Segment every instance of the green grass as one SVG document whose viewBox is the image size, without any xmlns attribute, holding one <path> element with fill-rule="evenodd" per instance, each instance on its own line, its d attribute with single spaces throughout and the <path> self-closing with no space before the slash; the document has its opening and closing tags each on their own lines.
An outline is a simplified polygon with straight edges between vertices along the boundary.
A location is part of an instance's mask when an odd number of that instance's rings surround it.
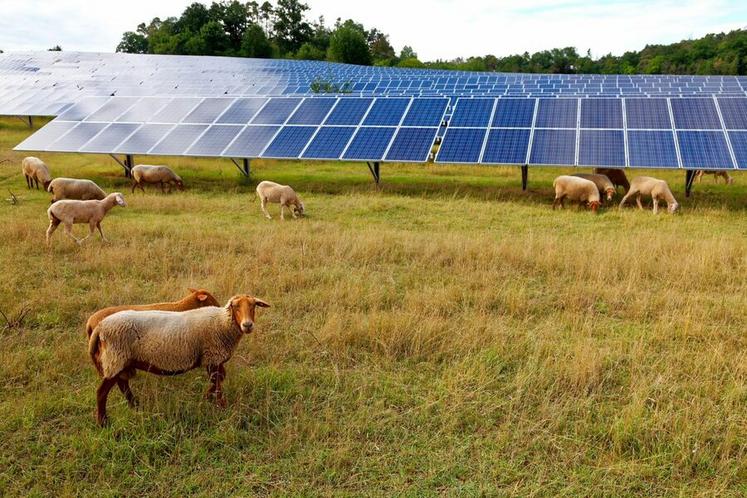
<svg viewBox="0 0 747 498">
<path fill-rule="evenodd" d="M 682 214 L 655 216 L 649 211 L 605 209 L 599 216 L 575 208 L 552 212 L 551 181 L 562 169 L 530 169 L 530 190 L 522 193 L 518 168 L 382 165 L 383 188 L 374 189 L 366 165 L 255 161 L 250 183 L 228 161 L 141 157 L 142 162 L 170 164 L 185 178 L 187 192 L 164 196 L 154 191 L 132 195 L 119 167 L 106 155 L 40 154 L 55 175 L 92 178 L 106 190 L 123 190 L 129 207 L 113 209 L 102 225 L 111 243 L 90 239 L 78 249 L 58 231 L 49 250 L 43 245 L 49 194 L 27 190 L 19 167 L 23 155 L 10 150 L 30 133 L 19 120 L 0 120 L 0 170 L 0 199 L 12 189 L 20 204 L 0 203 L 0 272 L 5 282 L 0 308 L 9 318 L 31 309 L 20 327 L 0 331 L 0 495 L 283 495 L 744 496 L 747 492 L 747 177 L 737 174 L 734 186 L 716 185 L 708 177 L 685 199 L 682 172 L 650 172 L 667 179 L 682 207 Z M 257 316 L 258 332 L 244 340 L 227 366 L 227 409 L 221 410 L 201 399 L 208 382 L 202 369 L 169 379 L 139 374 L 131 384 L 142 405 L 132 412 L 115 389 L 109 399 L 110 428 L 99 429 L 92 420 L 97 376 L 86 355 L 83 325 L 88 314 L 106 305 L 174 300 L 190 286 L 210 288 L 222 303 L 235 293 L 251 292 L 274 305 Z M 252 186 L 265 178 L 293 185 L 305 200 L 308 218 L 283 222 L 262 219 Z"/>
</svg>

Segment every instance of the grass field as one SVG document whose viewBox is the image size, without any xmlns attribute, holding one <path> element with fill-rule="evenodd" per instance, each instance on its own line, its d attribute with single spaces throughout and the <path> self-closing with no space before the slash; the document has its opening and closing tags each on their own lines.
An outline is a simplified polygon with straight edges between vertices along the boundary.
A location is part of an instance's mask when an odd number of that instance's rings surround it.
<svg viewBox="0 0 747 498">
<path fill-rule="evenodd" d="M 123 190 L 129 207 L 114 209 L 102 224 L 110 243 L 91 238 L 79 249 L 58 230 L 50 250 L 43 246 L 49 193 L 27 190 L 19 168 L 23 155 L 10 150 L 30 132 L 19 120 L 0 121 L 0 170 L 0 269 L 5 289 L 0 295 L 0 311 L 13 318 L 25 307 L 31 309 L 21 326 L 0 330 L 0 494 L 42 496 L 326 495 L 603 496 L 745 496 L 747 488 L 747 175 L 728 187 L 706 178 L 689 200 L 683 194 L 684 173 L 654 173 L 667 179 L 682 207 L 681 214 L 653 216 L 651 212 L 604 210 L 597 217 L 585 210 L 551 211 L 551 179 L 564 169 L 530 170 L 530 190 L 522 193 L 518 168 L 383 165 L 383 188 L 377 191 L 364 164 L 254 162 L 253 180 L 244 182 L 228 160 L 147 159 L 176 167 L 189 188 L 184 194 L 131 194 L 120 167 L 106 156 L 41 154 L 56 176 L 90 177 L 107 190 Z M 139 374 L 131 384 L 142 405 L 131 411 L 115 389 L 109 399 L 110 428 L 98 429 L 92 416 L 98 378 L 87 356 L 83 323 L 90 312 L 107 305 L 179 299 L 189 286 L 210 288 L 222 303 L 235 293 L 251 292 L 274 305 L 258 315 L 258 332 L 244 339 L 227 368 L 228 409 L 220 410 L 201 398 L 208 382 L 202 369 L 172 379 Z M 306 202 L 307 218 L 282 222 L 262 219 L 252 186 L 263 178 L 293 184 Z M 5 201 L 10 188 L 21 199 L 17 206 Z"/>
</svg>

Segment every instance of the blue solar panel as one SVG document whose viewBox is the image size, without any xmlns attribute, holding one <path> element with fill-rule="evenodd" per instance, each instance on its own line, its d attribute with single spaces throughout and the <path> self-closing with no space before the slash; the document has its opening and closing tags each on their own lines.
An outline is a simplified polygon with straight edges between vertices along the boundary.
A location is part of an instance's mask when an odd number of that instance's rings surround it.
<svg viewBox="0 0 747 498">
<path fill-rule="evenodd" d="M 721 129 L 721 125 L 713 99 L 707 98 L 684 98 L 682 99 L 672 99 L 671 103 L 676 129 Z"/>
<path fill-rule="evenodd" d="M 121 143 L 141 125 L 134 123 L 112 123 L 92 140 L 88 142 L 85 146 L 80 149 L 81 152 L 90 152 L 109 153 L 115 150 L 117 145 Z"/>
<path fill-rule="evenodd" d="M 626 166 L 625 153 L 624 132 L 621 130 L 582 130 L 579 145 L 579 165 L 598 166 L 618 166 L 622 167 Z"/>
<path fill-rule="evenodd" d="M 188 98 L 175 98 L 155 114 L 149 121 L 157 123 L 179 123 L 202 99 Z"/>
<path fill-rule="evenodd" d="M 438 128 L 432 128 L 400 128 L 386 156 L 386 161 L 403 161 L 424 162 L 428 160 L 429 154 L 433 146 Z"/>
<path fill-rule="evenodd" d="M 730 139 L 735 156 L 737 165 L 740 169 L 747 169 L 747 132 L 730 131 L 729 134 Z"/>
<path fill-rule="evenodd" d="M 338 159 L 341 155 L 356 129 L 355 127 L 338 127 L 322 127 L 311 142 L 301 157 L 316 159 Z"/>
<path fill-rule="evenodd" d="M 337 99 L 329 98 L 307 98 L 303 102 L 289 119 L 287 124 L 293 124 L 316 125 L 321 124 L 335 103 Z"/>
<path fill-rule="evenodd" d="M 526 160 L 529 143 L 530 133 L 530 129 L 492 129 L 489 134 L 484 153 L 481 162 L 485 164 L 525 164 Z"/>
<path fill-rule="evenodd" d="M 258 158 L 262 152 L 281 127 L 277 126 L 247 126 L 227 149 L 223 152 L 222 156 L 240 158 Z"/>
<path fill-rule="evenodd" d="M 144 124 L 121 144 L 117 148 L 115 152 L 125 154 L 145 154 L 174 126 L 169 124 Z"/>
<path fill-rule="evenodd" d="M 218 156 L 241 131 L 244 127 L 240 125 L 213 125 L 187 150 L 187 155 Z"/>
<path fill-rule="evenodd" d="M 74 152 L 78 150 L 86 143 L 105 128 L 108 124 L 104 123 L 96 123 L 82 122 L 50 145 L 53 150 Z"/>
<path fill-rule="evenodd" d="M 222 98 L 208 98 L 201 103 L 186 116 L 182 121 L 184 123 L 207 124 L 213 123 L 227 108 L 233 101 L 232 99 Z"/>
<path fill-rule="evenodd" d="M 659 167 L 678 168 L 678 163 L 677 154 L 673 135 L 672 131 L 634 131 L 630 130 L 628 134 L 629 163 L 631 167 Z"/>
<path fill-rule="evenodd" d="M 398 126 L 409 104 L 410 99 L 402 98 L 378 98 L 374 103 L 365 119 L 363 124 L 367 126 Z"/>
<path fill-rule="evenodd" d="M 344 159 L 359 160 L 370 160 L 374 161 L 381 160 L 397 128 L 387 127 L 362 127 L 357 132 L 344 155 Z"/>
<path fill-rule="evenodd" d="M 437 127 L 441 124 L 448 103 L 448 99 L 438 98 L 429 99 L 427 98 L 415 99 L 409 109 L 402 124 L 404 126 Z"/>
<path fill-rule="evenodd" d="M 576 135 L 576 130 L 535 130 L 533 137 L 531 154 L 530 159 L 530 164 L 559 165 L 575 165 Z"/>
<path fill-rule="evenodd" d="M 489 125 L 494 103 L 494 99 L 472 99 L 460 98 L 457 102 L 454 112 L 449 123 L 449 127 L 486 127 Z"/>
<path fill-rule="evenodd" d="M 747 98 L 719 98 L 718 101 L 721 112 L 726 128 L 732 130 L 747 130 Z"/>
<path fill-rule="evenodd" d="M 577 128 L 577 113 L 578 99 L 540 99 L 535 127 L 542 128 Z"/>
<path fill-rule="evenodd" d="M 241 99 L 237 99 L 220 117 L 217 121 L 217 123 L 226 124 L 248 124 L 254 116 L 265 103 L 268 100 L 264 98 L 243 98 Z"/>
<path fill-rule="evenodd" d="M 437 162 L 448 163 L 477 163 L 479 162 L 485 135 L 487 130 L 483 128 L 448 128 L 440 146 L 437 158 Z"/>
<path fill-rule="evenodd" d="M 317 128 L 312 126 L 288 126 L 281 129 L 281 130 L 272 142 L 263 153 L 261 157 L 274 158 L 298 158 L 303 150 L 306 146 Z"/>
<path fill-rule="evenodd" d="M 629 99 L 625 99 L 627 126 L 628 129 L 671 129 L 672 128 L 667 100 L 659 98 L 645 99 Z"/>
<path fill-rule="evenodd" d="M 368 98 L 359 99 L 357 98 L 341 98 L 338 103 L 332 111 L 325 122 L 326 125 L 342 125 L 357 126 L 361 121 L 374 99 Z"/>
<path fill-rule="evenodd" d="M 207 129 L 207 125 L 178 125 L 173 129 L 154 147 L 149 151 L 151 154 L 172 155 L 182 155 L 197 138 Z"/>
<path fill-rule="evenodd" d="M 493 127 L 511 127 L 526 128 L 531 127 L 536 103 L 536 99 L 498 99 L 492 124 Z"/>
<path fill-rule="evenodd" d="M 697 132 L 679 131 L 678 138 L 683 167 L 695 169 L 709 169 L 730 168 L 734 167 L 723 132 L 719 131 L 713 132 Z"/>
<path fill-rule="evenodd" d="M 581 128 L 594 128 L 623 129 L 622 108 L 622 104 L 620 99 L 583 99 L 581 102 Z"/>
<path fill-rule="evenodd" d="M 302 100 L 298 98 L 275 98 L 270 100 L 254 118 L 251 124 L 284 124 L 288 118 Z"/>
</svg>

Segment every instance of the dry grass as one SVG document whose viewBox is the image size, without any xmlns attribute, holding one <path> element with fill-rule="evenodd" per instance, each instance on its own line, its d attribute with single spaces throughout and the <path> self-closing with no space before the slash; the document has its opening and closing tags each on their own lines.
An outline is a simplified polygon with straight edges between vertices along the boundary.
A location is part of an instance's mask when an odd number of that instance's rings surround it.
<svg viewBox="0 0 747 498">
<path fill-rule="evenodd" d="M 57 232 L 52 250 L 43 247 L 48 194 L 25 190 L 18 154 L 7 151 L 27 134 L 21 122 L 0 121 L 0 148 L 13 163 L 0 165 L 0 190 L 12 189 L 20 202 L 0 205 L 0 269 L 7 291 L 0 296 L 0 310 L 10 317 L 31 308 L 20 326 L 0 331 L 0 494 L 83 494 L 172 496 L 273 494 L 278 495 L 671 495 L 740 496 L 747 493 L 747 296 L 747 178 L 738 174 L 735 186 L 714 186 L 707 178 L 690 201 L 683 198 L 681 174 L 665 174 L 684 210 L 679 216 L 609 210 L 596 217 L 584 211 L 551 212 L 550 182 L 559 170 L 530 170 L 530 193 L 520 193 L 517 169 L 422 166 L 383 166 L 384 191 L 373 190 L 364 165 L 257 163 L 252 184 L 242 182 L 228 161 L 165 160 L 184 175 L 189 191 L 168 196 L 152 192 L 127 196 L 129 207 L 113 211 L 102 223 L 111 244 L 91 240 L 79 249 Z M 131 412 L 117 391 L 110 398 L 111 427 L 100 431 L 92 421 L 96 375 L 86 358 L 83 324 L 89 312 L 106 305 L 176 299 L 190 286 L 205 286 L 223 301 L 236 292 L 252 292 L 274 304 L 258 317 L 259 333 L 243 342 L 228 368 L 228 409 L 220 411 L 200 399 L 207 382 L 202 371 L 167 379 L 141 375 L 132 383 L 142 408 Z M 300 221 L 265 221 L 251 196 L 253 182 L 271 178 L 292 183 L 303 196 L 310 217 Z M 128 186 L 111 160 L 100 156 L 42 155 L 57 175 L 92 177 L 108 190 Z"/>
</svg>

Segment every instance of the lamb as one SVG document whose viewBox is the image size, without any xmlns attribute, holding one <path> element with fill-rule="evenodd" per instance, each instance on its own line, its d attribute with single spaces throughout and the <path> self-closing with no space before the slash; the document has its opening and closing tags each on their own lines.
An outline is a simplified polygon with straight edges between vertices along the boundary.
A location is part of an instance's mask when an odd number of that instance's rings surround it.
<svg viewBox="0 0 747 498">
<path fill-rule="evenodd" d="M 47 191 L 53 194 L 51 204 L 63 199 L 80 200 L 103 200 L 107 195 L 101 188 L 92 181 L 84 179 L 56 178 L 47 186 Z"/>
<path fill-rule="evenodd" d="M 585 202 L 591 208 L 592 212 L 596 213 L 600 204 L 600 196 L 598 188 L 592 181 L 574 176 L 561 175 L 554 180 L 553 185 L 555 192 L 555 198 L 553 202 L 553 210 L 560 204 L 561 210 L 564 206 L 564 200 L 567 198 L 572 201 Z"/>
<path fill-rule="evenodd" d="M 169 168 L 165 166 L 137 165 L 131 171 L 133 181 L 132 188 L 132 194 L 137 186 L 144 192 L 144 184 L 160 184 L 162 192 L 166 193 L 165 185 L 169 186 L 169 194 L 174 184 L 180 190 L 184 190 L 182 178 Z"/>
<path fill-rule="evenodd" d="M 143 305 L 126 305 L 112 306 L 99 310 L 90 316 L 86 323 L 86 327 L 87 337 L 90 337 L 95 327 L 105 318 L 120 311 L 129 310 L 135 310 L 139 311 L 150 310 L 175 311 L 185 311 L 207 306 L 219 306 L 218 302 L 212 294 L 203 289 L 199 289 L 188 288 L 189 294 L 179 301 L 149 304 Z"/>
<path fill-rule="evenodd" d="M 635 195 L 638 207 L 642 210 L 641 197 L 643 195 L 651 196 L 653 200 L 653 210 L 654 214 L 658 214 L 658 203 L 662 198 L 667 204 L 667 209 L 669 213 L 675 213 L 680 206 L 675 199 L 666 181 L 646 176 L 639 176 L 632 179 L 630 190 L 623 198 L 619 206 L 620 209 L 630 197 Z"/>
<path fill-rule="evenodd" d="M 602 174 L 608 177 L 608 178 L 613 184 L 616 188 L 622 186 L 625 192 L 629 191 L 630 184 L 623 170 L 614 168 L 594 168 L 592 173 L 598 174 Z"/>
<path fill-rule="evenodd" d="M 588 174 L 580 173 L 572 175 L 572 176 L 586 179 L 592 181 L 598 188 L 600 195 L 606 194 L 606 201 L 611 201 L 616 191 L 615 187 L 608 177 L 602 174 Z"/>
<path fill-rule="evenodd" d="M 280 203 L 280 211 L 281 219 L 284 220 L 284 208 L 289 208 L 293 218 L 304 215 L 304 205 L 296 193 L 290 186 L 284 185 L 269 181 L 261 181 L 256 188 L 256 192 L 261 202 L 261 210 L 268 219 L 272 219 L 271 215 L 267 212 L 266 207 L 267 202 Z"/>
<path fill-rule="evenodd" d="M 43 161 L 35 157 L 30 156 L 23 159 L 22 164 L 22 171 L 25 177 L 28 189 L 31 189 L 35 185 L 38 190 L 39 187 L 39 182 L 41 182 L 44 190 L 47 190 L 52 179 L 49 169 Z"/>
<path fill-rule="evenodd" d="M 106 318 L 97 325 L 89 339 L 88 352 L 102 380 L 97 392 L 97 405 L 96 418 L 99 425 L 106 425 L 106 403 L 109 392 L 116 383 L 131 407 L 135 405 L 135 399 L 129 385 L 129 381 L 139 369 L 159 375 L 176 375 L 205 365 L 211 384 L 206 393 L 206 398 L 214 397 L 218 406 L 225 407 L 226 403 L 222 390 L 222 382 L 225 378 L 224 363 L 230 359 L 242 336 L 253 332 L 256 307 L 270 307 L 267 302 L 249 295 L 236 295 L 223 307 L 205 307 L 183 312 L 159 311 L 121 311 Z"/>
<path fill-rule="evenodd" d="M 102 231 L 100 223 L 109 211 L 115 206 L 127 206 L 121 193 L 111 193 L 102 200 L 62 200 L 51 205 L 47 212 L 50 222 L 46 235 L 46 242 L 49 246 L 51 236 L 62 222 L 64 226 L 66 235 L 80 245 L 94 233 L 94 229 L 97 228 L 103 241 L 106 241 Z M 90 234 L 79 240 L 72 234 L 72 227 L 73 223 L 89 223 Z"/>
<path fill-rule="evenodd" d="M 734 180 L 731 176 L 727 171 L 714 171 L 698 170 L 695 174 L 695 178 L 700 184 L 702 178 L 705 174 L 709 174 L 714 176 L 714 180 L 717 184 L 719 178 L 724 178 L 726 184 L 732 184 Z"/>
</svg>

